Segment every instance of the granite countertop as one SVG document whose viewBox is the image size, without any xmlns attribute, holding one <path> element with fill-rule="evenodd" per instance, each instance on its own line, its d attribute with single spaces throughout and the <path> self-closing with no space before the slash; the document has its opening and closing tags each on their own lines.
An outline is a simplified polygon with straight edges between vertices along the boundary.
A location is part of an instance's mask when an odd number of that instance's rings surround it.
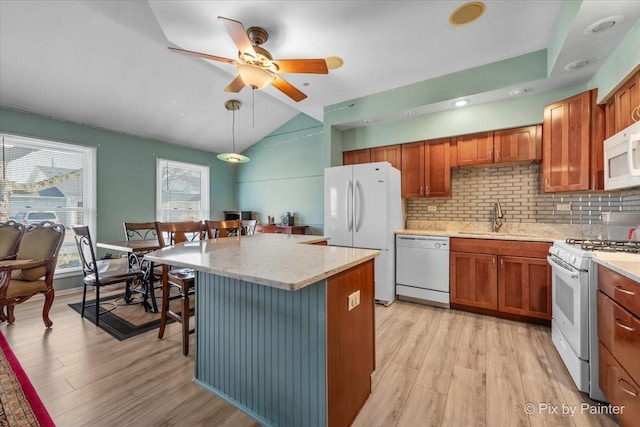
<svg viewBox="0 0 640 427">
<path fill-rule="evenodd" d="M 412 229 L 401 229 L 394 232 L 398 235 L 414 235 L 437 236 L 441 236 L 465 238 L 490 239 L 507 240 L 533 241 L 546 242 L 553 242 L 553 240 L 564 239 L 563 237 L 550 235 L 544 236 L 538 236 L 530 234 L 519 234 L 504 232 L 476 231 L 455 231 Z"/>
<path fill-rule="evenodd" d="M 612 252 L 595 251 L 592 259 L 599 264 L 604 266 L 637 282 L 640 282 L 640 254 L 635 254 Z"/>
<path fill-rule="evenodd" d="M 145 255 L 145 259 L 174 266 L 193 268 L 197 270 L 286 290 L 297 290 L 369 260 L 379 255 L 379 251 L 373 250 L 326 246 L 312 244 L 328 240 L 326 237 L 309 235 L 257 234 L 253 236 L 245 236 L 238 239 L 234 237 L 183 243 L 161 249 Z"/>
</svg>

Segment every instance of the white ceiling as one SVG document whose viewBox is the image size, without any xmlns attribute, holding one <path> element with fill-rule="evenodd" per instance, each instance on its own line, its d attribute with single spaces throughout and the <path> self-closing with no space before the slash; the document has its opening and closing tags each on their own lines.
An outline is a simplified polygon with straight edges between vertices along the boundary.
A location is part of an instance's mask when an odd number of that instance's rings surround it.
<svg viewBox="0 0 640 427">
<path fill-rule="evenodd" d="M 321 121 L 324 107 L 333 104 L 547 48 L 562 8 L 562 1 L 485 1 L 487 11 L 478 21 L 463 27 L 451 27 L 447 18 L 463 1 L 122 1 L 36 1 L 0 0 L 0 105 L 214 152 L 231 150 L 231 114 L 224 109 L 224 102 L 232 97 L 244 102 L 236 117 L 236 146 L 240 152 L 302 112 Z M 245 27 L 260 26 L 268 30 L 270 38 L 263 46 L 278 59 L 342 56 L 346 65 L 325 75 L 287 74 L 282 76 L 309 96 L 298 104 L 272 87 L 253 92 L 247 87 L 235 95 L 223 91 L 236 75 L 235 66 L 173 53 L 166 49 L 168 45 L 236 59 L 237 49 L 216 17 L 221 16 L 241 21 Z M 640 16 L 640 1 L 584 1 L 548 79 L 529 84 L 533 93 L 581 83 L 589 79 Z M 601 18 L 621 14 L 626 18 L 611 30 L 594 37 L 584 36 L 584 28 Z M 583 57 L 596 58 L 595 63 L 573 74 L 563 71 L 564 64 Z M 423 113 L 452 106 L 443 103 L 416 109 Z M 484 102 L 507 96 L 504 91 L 485 95 Z"/>
</svg>

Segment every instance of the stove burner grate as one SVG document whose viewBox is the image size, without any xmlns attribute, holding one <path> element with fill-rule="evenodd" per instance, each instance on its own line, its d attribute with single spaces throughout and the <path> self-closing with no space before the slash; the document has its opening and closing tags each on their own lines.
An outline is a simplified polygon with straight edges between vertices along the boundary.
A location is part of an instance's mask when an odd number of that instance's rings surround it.
<svg viewBox="0 0 640 427">
<path fill-rule="evenodd" d="M 566 243 L 579 246 L 584 250 L 589 251 L 621 252 L 637 254 L 640 254 L 640 242 L 634 241 L 616 241 L 610 240 L 588 239 L 567 239 Z"/>
</svg>

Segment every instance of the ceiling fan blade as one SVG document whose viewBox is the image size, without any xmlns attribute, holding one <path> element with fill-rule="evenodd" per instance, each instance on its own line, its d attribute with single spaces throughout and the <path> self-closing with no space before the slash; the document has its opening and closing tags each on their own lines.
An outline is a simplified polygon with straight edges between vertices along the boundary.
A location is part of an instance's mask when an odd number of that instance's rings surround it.
<svg viewBox="0 0 640 427">
<path fill-rule="evenodd" d="M 278 66 L 278 72 L 285 73 L 303 73 L 324 74 L 328 74 L 329 72 L 325 59 L 278 59 L 271 61 Z"/>
<path fill-rule="evenodd" d="M 293 99 L 294 101 L 299 102 L 308 97 L 302 92 L 281 77 L 275 74 L 275 79 L 271 84 L 286 95 Z"/>
<path fill-rule="evenodd" d="M 218 16 L 218 20 L 223 24 L 227 32 L 241 53 L 247 53 L 251 55 L 255 58 L 257 56 L 252 44 L 242 23 L 231 19 L 220 16 Z"/>
<path fill-rule="evenodd" d="M 184 54 L 203 58 L 227 63 L 231 64 L 235 64 L 236 62 L 235 60 L 223 57 L 192 51 L 172 47 L 168 47 L 168 49 L 174 52 L 180 53 Z"/>
<path fill-rule="evenodd" d="M 238 75 L 224 90 L 227 92 L 232 92 L 237 93 L 239 92 L 246 86 L 240 75 Z"/>
</svg>

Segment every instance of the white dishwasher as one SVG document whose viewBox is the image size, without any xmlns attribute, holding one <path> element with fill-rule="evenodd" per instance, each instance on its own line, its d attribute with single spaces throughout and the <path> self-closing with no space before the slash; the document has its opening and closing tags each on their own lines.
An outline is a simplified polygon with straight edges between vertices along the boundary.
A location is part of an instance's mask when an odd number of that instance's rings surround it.
<svg viewBox="0 0 640 427">
<path fill-rule="evenodd" d="M 396 235 L 396 292 L 400 299 L 404 299 L 449 308 L 450 304 L 449 279 L 449 257 L 450 247 L 449 236 Z"/>
</svg>

